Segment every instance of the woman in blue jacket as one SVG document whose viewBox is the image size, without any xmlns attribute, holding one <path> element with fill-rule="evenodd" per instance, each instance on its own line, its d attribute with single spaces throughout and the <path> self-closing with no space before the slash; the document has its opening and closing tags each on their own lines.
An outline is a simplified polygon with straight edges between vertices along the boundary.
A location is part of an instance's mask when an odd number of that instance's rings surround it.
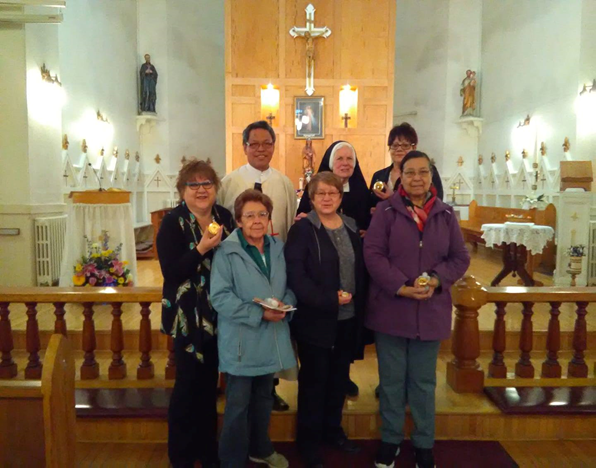
<svg viewBox="0 0 596 468">
<path fill-rule="evenodd" d="M 247 457 L 253 462 L 264 463 L 271 467 L 286 468 L 288 464 L 287 460 L 275 451 L 268 435 L 268 429 L 273 403 L 272 393 L 274 373 L 295 368 L 296 362 L 291 344 L 288 322 L 292 315 L 255 303 L 255 299 L 273 299 L 279 302 L 278 307 L 297 304 L 295 296 L 286 286 L 286 267 L 282 242 L 266 234 L 273 207 L 270 197 L 256 190 L 247 190 L 237 197 L 234 208 L 238 228 L 221 244 L 214 258 L 211 280 L 211 302 L 218 314 L 219 327 L 218 332 L 219 370 L 227 374 L 226 401 L 223 426 L 220 438 L 219 453 L 222 467 L 244 467 Z"/>
</svg>

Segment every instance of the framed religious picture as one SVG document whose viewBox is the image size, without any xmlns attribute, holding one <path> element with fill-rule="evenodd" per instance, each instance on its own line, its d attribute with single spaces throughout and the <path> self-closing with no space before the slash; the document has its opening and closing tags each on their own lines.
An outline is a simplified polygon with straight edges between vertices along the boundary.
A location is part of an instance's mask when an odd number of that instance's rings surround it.
<svg viewBox="0 0 596 468">
<path fill-rule="evenodd" d="M 324 97 L 295 97 L 295 131 L 294 135 L 295 139 L 324 139 Z"/>
</svg>

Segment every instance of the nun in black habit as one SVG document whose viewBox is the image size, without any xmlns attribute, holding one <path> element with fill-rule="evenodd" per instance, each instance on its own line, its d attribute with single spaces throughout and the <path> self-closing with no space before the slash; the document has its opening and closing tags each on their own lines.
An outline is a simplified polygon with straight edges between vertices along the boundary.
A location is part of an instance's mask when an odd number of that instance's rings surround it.
<svg viewBox="0 0 596 468">
<path fill-rule="evenodd" d="M 340 212 L 354 219 L 360 231 L 367 231 L 371 218 L 368 201 L 369 197 L 369 190 L 359 165 L 354 147 L 349 143 L 341 140 L 332 143 L 326 151 L 317 172 L 330 171 L 342 178 L 344 185 L 344 192 L 342 202 L 339 208 Z M 305 189 L 297 211 L 298 214 L 310 212 L 312 209 L 308 193 L 308 189 Z M 346 159 L 342 156 L 350 153 L 342 148 L 347 148 L 351 150 L 353 162 L 351 169 L 347 168 Z"/>
</svg>

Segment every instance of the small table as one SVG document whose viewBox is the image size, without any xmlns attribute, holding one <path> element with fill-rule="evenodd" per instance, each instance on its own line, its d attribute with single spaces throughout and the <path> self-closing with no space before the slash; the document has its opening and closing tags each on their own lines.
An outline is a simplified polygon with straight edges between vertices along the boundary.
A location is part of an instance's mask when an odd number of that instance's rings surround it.
<svg viewBox="0 0 596 468">
<path fill-rule="evenodd" d="M 503 251 L 503 268 L 491 282 L 491 286 L 496 286 L 507 276 L 512 273 L 514 278 L 517 273 L 525 286 L 535 286 L 535 281 L 525 267 L 528 250 L 532 256 L 541 253 L 546 245 L 554 236 L 554 229 L 549 226 L 536 225 L 532 223 L 523 223 L 508 222 L 501 224 L 483 224 L 481 228 L 483 232 L 482 237 L 488 246 L 500 245 Z"/>
</svg>

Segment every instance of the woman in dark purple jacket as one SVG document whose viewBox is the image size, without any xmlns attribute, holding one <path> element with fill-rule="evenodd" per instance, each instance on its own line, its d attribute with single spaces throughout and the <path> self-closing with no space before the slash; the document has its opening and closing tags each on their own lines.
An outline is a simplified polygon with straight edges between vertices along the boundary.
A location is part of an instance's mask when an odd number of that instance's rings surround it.
<svg viewBox="0 0 596 468">
<path fill-rule="evenodd" d="M 403 431 L 406 403 L 410 406 L 415 426 L 411 438 L 416 450 L 417 467 L 434 467 L 432 448 L 434 444 L 436 365 L 440 341 L 450 337 L 452 308 L 450 288 L 467 270 L 470 260 L 457 220 L 451 208 L 437 198 L 432 182 L 432 169 L 429 157 L 424 152 L 410 151 L 401 162 L 402 183 L 394 196 L 378 204 L 364 242 L 364 256 L 371 280 L 365 325 L 375 332 L 380 381 L 380 411 L 382 419 L 382 442 L 375 463 L 378 468 L 392 467 L 404 435 Z"/>
</svg>

